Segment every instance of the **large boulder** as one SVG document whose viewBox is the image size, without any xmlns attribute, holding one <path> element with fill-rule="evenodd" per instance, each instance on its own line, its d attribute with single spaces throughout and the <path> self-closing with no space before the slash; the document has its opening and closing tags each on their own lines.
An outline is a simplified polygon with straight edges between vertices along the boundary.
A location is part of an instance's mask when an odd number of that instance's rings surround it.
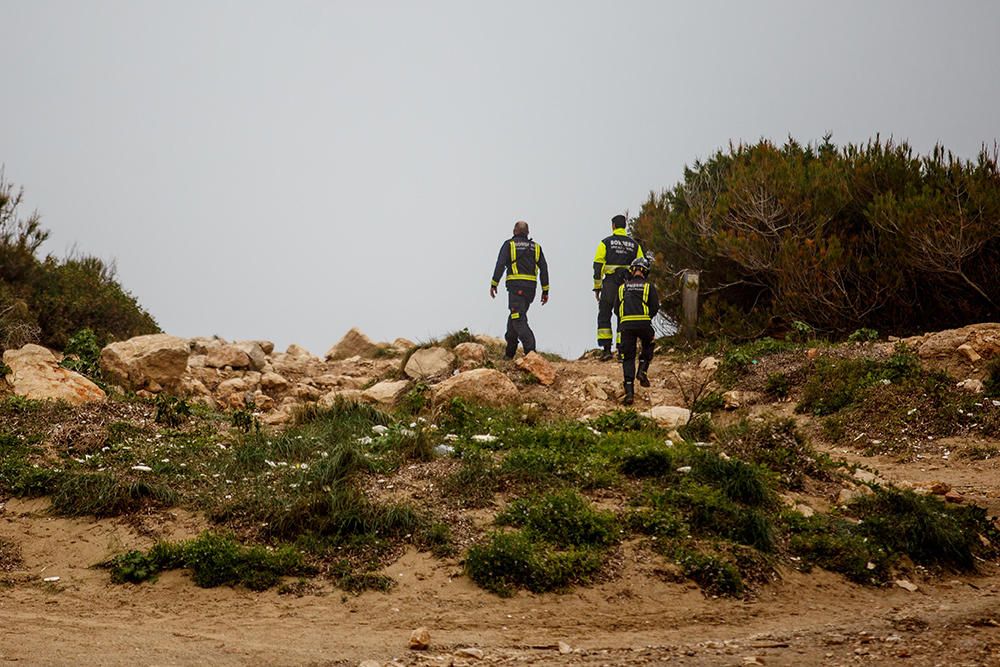
<svg viewBox="0 0 1000 667">
<path fill-rule="evenodd" d="M 232 344 L 225 344 L 212 347 L 206 352 L 204 365 L 213 368 L 224 368 L 229 367 L 233 369 L 248 369 L 251 365 L 251 361 L 249 355 L 237 346 Z"/>
<path fill-rule="evenodd" d="M 547 360 L 535 351 L 532 351 L 516 362 L 516 366 L 534 376 L 542 385 L 549 386 L 555 382 L 556 376 L 556 370 L 553 364 Z"/>
<path fill-rule="evenodd" d="M 352 328 L 345 334 L 343 338 L 328 351 L 325 358 L 329 361 L 341 360 L 356 356 L 365 357 L 374 357 L 379 347 L 357 328 Z"/>
<path fill-rule="evenodd" d="M 106 400 L 105 393 L 95 384 L 83 376 L 60 366 L 57 358 L 49 349 L 33 344 L 29 344 L 17 350 L 6 350 L 3 355 L 3 361 L 12 371 L 5 377 L 16 395 L 35 400 L 60 400 L 75 405 Z"/>
<path fill-rule="evenodd" d="M 101 351 L 100 362 L 103 373 L 114 382 L 130 389 L 154 389 L 158 388 L 173 389 L 178 386 L 187 367 L 189 349 L 188 340 L 166 334 L 155 334 L 135 337 L 126 341 L 111 343 Z"/>
<path fill-rule="evenodd" d="M 462 371 L 481 367 L 485 362 L 487 358 L 487 347 L 480 343 L 470 342 L 466 342 L 455 345 L 454 352 L 459 362 L 459 366 Z"/>
<path fill-rule="evenodd" d="M 441 347 L 431 347 L 417 350 L 411 354 L 403 370 L 407 376 L 415 380 L 427 380 L 437 377 L 442 377 L 450 373 L 456 361 L 456 355 L 449 350 Z"/>
<path fill-rule="evenodd" d="M 262 371 L 268 363 L 267 355 L 269 355 L 268 348 L 273 351 L 273 343 L 266 341 L 240 341 L 233 344 L 234 347 L 246 354 L 250 361 L 250 367 L 256 371 Z"/>
<path fill-rule="evenodd" d="M 518 402 L 520 396 L 517 388 L 509 378 L 499 371 L 492 369 L 477 369 L 457 374 L 445 380 L 433 388 L 432 398 L 434 403 L 439 404 L 457 398 L 493 406 L 501 406 L 510 405 Z"/>
<path fill-rule="evenodd" d="M 410 383 L 406 380 L 400 380 L 398 381 L 382 381 L 363 391 L 361 396 L 364 400 L 386 406 L 392 406 L 398 401 L 407 390 Z"/>
</svg>

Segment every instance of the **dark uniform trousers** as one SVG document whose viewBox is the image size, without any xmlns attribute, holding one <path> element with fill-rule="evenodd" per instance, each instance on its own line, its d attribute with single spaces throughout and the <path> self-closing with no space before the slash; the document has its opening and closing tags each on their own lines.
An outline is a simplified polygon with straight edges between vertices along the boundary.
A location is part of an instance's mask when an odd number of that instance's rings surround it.
<svg viewBox="0 0 1000 667">
<path fill-rule="evenodd" d="M 617 338 L 614 338 L 614 330 L 612 326 L 612 314 L 617 315 L 615 308 L 619 287 L 623 282 L 625 275 L 624 270 L 605 276 L 603 280 L 599 296 L 598 317 L 598 343 L 600 347 L 610 348 L 613 340 L 620 346 L 621 342 L 620 330 Z"/>
<path fill-rule="evenodd" d="M 505 336 L 507 357 L 513 357 L 517 350 L 519 340 L 522 345 L 525 354 L 535 350 L 536 346 L 535 337 L 528 324 L 527 313 L 530 305 L 535 298 L 536 290 L 535 284 L 528 281 L 507 281 L 509 314 Z"/>
<path fill-rule="evenodd" d="M 638 342 L 641 341 L 641 351 L 639 355 L 639 372 L 647 372 L 653 356 L 655 335 L 651 323 L 647 321 L 631 321 L 619 324 L 620 350 L 623 355 L 623 363 L 624 383 L 629 384 L 634 383 L 636 372 L 636 357 Z"/>
</svg>

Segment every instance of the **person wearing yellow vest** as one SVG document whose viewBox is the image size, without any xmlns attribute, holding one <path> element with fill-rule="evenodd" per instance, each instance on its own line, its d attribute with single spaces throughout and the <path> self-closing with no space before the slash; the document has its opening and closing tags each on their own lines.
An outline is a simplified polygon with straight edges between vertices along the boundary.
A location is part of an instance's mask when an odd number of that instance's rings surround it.
<svg viewBox="0 0 1000 667">
<path fill-rule="evenodd" d="M 614 309 L 613 304 L 619 288 L 627 276 L 628 268 L 634 259 L 644 257 L 640 244 L 626 233 L 626 219 L 624 215 L 615 215 L 611 221 L 612 235 L 605 238 L 598 245 L 593 262 L 594 294 L 599 305 L 597 323 L 597 343 L 602 350 L 601 361 L 612 359 L 611 346 L 614 339 L 611 320 Z"/>
<path fill-rule="evenodd" d="M 621 338 L 620 347 L 623 357 L 624 394 L 624 405 L 631 405 L 634 401 L 634 382 L 637 378 L 643 387 L 651 386 L 647 374 L 653 355 L 655 334 L 651 322 L 658 312 L 659 300 L 655 287 L 648 280 L 651 264 L 648 258 L 636 258 L 628 268 L 629 275 L 619 287 L 613 303 L 618 314 L 618 331 Z M 639 355 L 638 374 L 635 365 L 637 345 L 641 340 L 641 351 Z"/>
<path fill-rule="evenodd" d="M 542 285 L 541 303 L 545 306 L 549 297 L 549 279 L 547 263 L 540 245 L 528 237 L 529 229 L 527 222 L 519 221 L 514 225 L 512 238 L 501 244 L 491 283 L 490 298 L 495 298 L 500 279 L 505 271 L 509 313 L 505 337 L 506 343 L 505 359 L 513 359 L 520 340 L 525 354 L 535 350 L 536 340 L 527 320 L 527 311 L 535 296 L 537 284 L 540 278 Z"/>
</svg>

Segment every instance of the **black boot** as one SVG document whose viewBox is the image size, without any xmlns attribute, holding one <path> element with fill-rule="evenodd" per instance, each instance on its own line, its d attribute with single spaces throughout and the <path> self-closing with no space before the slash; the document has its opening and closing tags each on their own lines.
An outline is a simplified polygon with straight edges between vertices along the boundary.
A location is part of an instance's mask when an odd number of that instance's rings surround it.
<svg viewBox="0 0 1000 667">
<path fill-rule="evenodd" d="M 645 362 L 640 362 L 637 373 L 637 378 L 641 386 L 646 387 L 650 387 L 650 382 L 647 373 L 649 364 Z"/>
<path fill-rule="evenodd" d="M 624 385 L 625 395 L 623 399 L 623 405 L 632 405 L 634 402 L 634 383 L 630 382 L 625 382 Z"/>
<path fill-rule="evenodd" d="M 603 349 L 599 358 L 600 361 L 607 361 L 612 359 L 613 357 L 610 346 L 601 348 Z"/>
</svg>

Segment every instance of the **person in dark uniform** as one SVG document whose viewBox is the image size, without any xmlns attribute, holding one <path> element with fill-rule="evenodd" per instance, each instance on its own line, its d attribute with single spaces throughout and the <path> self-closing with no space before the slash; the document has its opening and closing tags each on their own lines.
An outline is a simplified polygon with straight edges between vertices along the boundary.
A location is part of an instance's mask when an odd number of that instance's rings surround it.
<svg viewBox="0 0 1000 667">
<path fill-rule="evenodd" d="M 547 263 L 540 245 L 528 237 L 529 230 L 527 222 L 519 221 L 513 227 L 513 236 L 501 245 L 491 282 L 490 297 L 495 298 L 500 279 L 505 271 L 509 313 L 505 337 L 506 345 L 505 358 L 513 359 L 520 341 L 526 354 L 536 349 L 536 340 L 527 320 L 527 311 L 535 296 L 538 279 L 542 284 L 541 304 L 546 305 L 549 295 L 549 279 Z"/>
<path fill-rule="evenodd" d="M 598 245 L 593 262 L 594 294 L 599 305 L 597 323 L 597 342 L 602 351 L 600 359 L 604 361 L 612 358 L 611 346 L 614 339 L 611 320 L 614 309 L 613 304 L 619 288 L 627 276 L 628 268 L 634 259 L 643 257 L 643 251 L 639 243 L 626 233 L 626 219 L 624 215 L 615 215 L 611 221 L 612 235 L 605 238 Z"/>
<path fill-rule="evenodd" d="M 614 305 L 618 314 L 618 329 L 621 340 L 620 347 L 623 357 L 623 368 L 625 396 L 623 402 L 626 406 L 634 403 L 634 382 L 637 378 L 643 387 L 649 387 L 648 370 L 653 356 L 654 340 L 654 332 L 651 322 L 658 312 L 659 302 L 655 287 L 648 280 L 651 264 L 648 258 L 637 258 L 630 264 L 628 276 L 618 289 Z M 639 355 L 638 374 L 635 365 L 637 346 L 641 340 L 641 351 Z"/>
</svg>

